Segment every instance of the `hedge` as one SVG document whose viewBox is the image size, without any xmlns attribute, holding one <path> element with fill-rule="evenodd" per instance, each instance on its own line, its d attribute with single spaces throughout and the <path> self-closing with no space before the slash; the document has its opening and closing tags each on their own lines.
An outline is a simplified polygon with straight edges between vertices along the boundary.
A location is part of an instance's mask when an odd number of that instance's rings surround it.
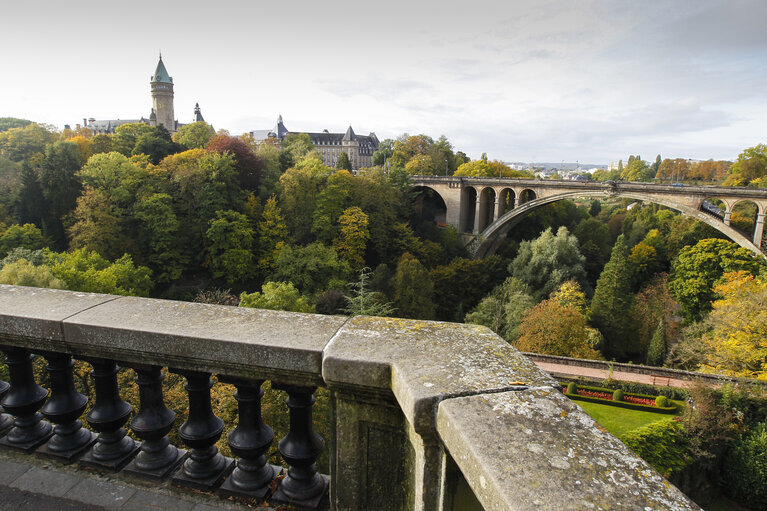
<svg viewBox="0 0 767 511">
<path fill-rule="evenodd" d="M 689 453 L 689 443 L 682 425 L 673 419 L 666 419 L 654 422 L 626 433 L 619 438 L 635 453 L 647 462 L 660 473 L 666 477 L 687 467 L 693 460 Z"/>
<path fill-rule="evenodd" d="M 685 388 L 669 387 L 657 387 L 647 384 L 617 380 L 603 380 L 598 383 L 601 387 L 612 390 L 620 389 L 627 393 L 651 395 L 653 398 L 659 395 L 664 395 L 670 399 L 674 400 L 685 401 L 689 398 L 689 393 Z M 576 378 L 563 378 L 559 380 L 565 385 L 569 382 L 574 382 L 580 386 L 586 386 L 595 384 L 594 380 L 589 380 L 582 377 Z"/>
<path fill-rule="evenodd" d="M 610 405 L 628 409 L 651 411 L 658 413 L 675 413 L 678 408 L 674 405 L 667 407 L 662 407 L 632 403 L 624 401 L 615 401 L 615 400 L 569 393 L 565 387 L 561 390 L 571 399 Z M 578 385 L 578 390 L 584 390 L 609 394 L 613 394 L 612 390 L 607 388 Z M 626 392 L 625 395 L 648 399 L 655 401 L 656 396 L 649 395 L 645 394 L 631 393 Z"/>
</svg>

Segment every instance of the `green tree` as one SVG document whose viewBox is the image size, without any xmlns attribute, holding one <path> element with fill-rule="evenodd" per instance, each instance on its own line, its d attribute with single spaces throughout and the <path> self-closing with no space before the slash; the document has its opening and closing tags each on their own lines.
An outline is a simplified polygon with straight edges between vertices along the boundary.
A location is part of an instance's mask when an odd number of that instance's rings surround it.
<svg viewBox="0 0 767 511">
<path fill-rule="evenodd" d="M 77 199 L 77 207 L 73 215 L 74 223 L 68 230 L 71 248 L 84 249 L 97 252 L 109 259 L 113 259 L 127 252 L 135 252 L 134 241 L 129 233 L 125 232 L 123 228 L 124 219 L 123 212 L 103 190 L 87 188 L 84 194 Z"/>
<path fill-rule="evenodd" d="M 65 288 L 69 290 L 135 296 L 148 296 L 153 286 L 150 269 L 142 266 L 135 266 L 131 257 L 126 254 L 111 263 L 96 252 L 79 249 L 66 253 L 48 253 L 48 259 L 52 274 L 65 283 Z"/>
<path fill-rule="evenodd" d="M 153 128 L 149 131 L 139 135 L 130 155 L 147 155 L 152 163 L 156 165 L 163 159 L 170 154 L 178 152 L 178 146 L 174 144 L 169 133 L 165 127 L 161 125 Z"/>
<path fill-rule="evenodd" d="M 145 255 L 158 283 L 166 283 L 179 279 L 186 264 L 188 262 L 179 248 L 179 233 L 180 224 L 172 205 L 172 197 L 165 193 L 155 193 L 143 199 L 136 204 L 135 217 L 141 224 L 141 253 Z"/>
<path fill-rule="evenodd" d="M 20 127 L 10 128 L 0 132 L 0 155 L 16 162 L 20 162 L 26 160 L 32 163 L 39 163 L 43 156 L 47 145 L 52 144 L 57 138 L 54 128 L 50 126 L 34 123 Z"/>
<path fill-rule="evenodd" d="M 632 277 L 632 271 L 628 256 L 628 249 L 625 243 L 623 235 L 620 235 L 614 246 L 610 258 L 598 280 L 591 304 L 592 316 L 592 324 L 601 332 L 605 339 L 604 354 L 606 358 L 623 358 L 628 354 L 636 351 L 633 338 L 633 330 L 629 320 L 632 306 L 632 295 L 631 291 Z"/>
<path fill-rule="evenodd" d="M 6 257 L 10 251 L 16 248 L 23 248 L 33 250 L 44 248 L 47 244 L 42 232 L 33 224 L 26 224 L 22 225 L 14 224 L 7 228 L 0 236 L 0 258 Z"/>
<path fill-rule="evenodd" d="M 270 280 L 285 282 L 292 282 L 303 294 L 315 294 L 332 287 L 343 289 L 350 274 L 350 268 L 346 262 L 338 258 L 336 251 L 332 248 L 319 242 L 315 242 L 304 247 L 285 245 L 277 254 Z"/>
<path fill-rule="evenodd" d="M 177 132 L 172 135 L 172 140 L 187 149 L 203 148 L 207 146 L 208 142 L 215 136 L 215 132 L 212 126 L 203 121 L 199 121 L 185 125 L 179 128 Z"/>
<path fill-rule="evenodd" d="M 365 266 L 364 256 L 367 242 L 370 236 L 368 228 L 368 216 L 357 206 L 346 209 L 340 216 L 338 222 L 340 225 L 340 236 L 334 240 L 334 247 L 341 258 L 347 262 L 352 270 L 359 271 Z"/>
<path fill-rule="evenodd" d="M 373 153 L 372 157 L 372 161 L 373 165 L 379 166 L 384 165 L 387 160 L 391 158 L 393 151 L 394 141 L 391 139 L 385 139 L 379 143 L 378 149 Z"/>
<path fill-rule="evenodd" d="M 351 172 L 352 170 L 352 165 L 348 155 L 346 151 L 342 151 L 338 158 L 336 164 L 336 168 L 340 170 L 345 170 Z"/>
<path fill-rule="evenodd" d="M 91 155 L 103 153 L 107 153 L 113 151 L 113 140 L 111 136 L 106 134 L 99 134 L 94 136 L 91 140 L 90 149 Z"/>
<path fill-rule="evenodd" d="M 245 292 L 241 293 L 239 307 L 255 308 L 308 313 L 314 311 L 306 298 L 302 296 L 298 290 L 289 282 L 266 282 L 262 287 L 262 291 L 249 294 Z"/>
<path fill-rule="evenodd" d="M 328 243 L 332 242 L 338 235 L 338 220 L 344 210 L 351 205 L 354 178 L 347 170 L 338 170 L 328 177 L 327 185 L 318 195 L 316 201 L 316 208 L 313 215 L 312 232 L 319 240 Z"/>
<path fill-rule="evenodd" d="M 313 154 L 298 162 L 296 166 L 289 169 L 279 179 L 280 199 L 280 204 L 290 231 L 296 241 L 300 243 L 305 243 L 311 239 L 312 222 L 318 196 L 331 172 L 329 168 L 325 166 L 320 158 Z"/>
<path fill-rule="evenodd" d="M 462 321 L 466 312 L 471 310 L 485 297 L 488 289 L 492 289 L 504 278 L 506 265 L 499 256 L 493 256 L 479 260 L 463 258 L 455 258 L 448 264 L 435 267 L 429 272 L 434 286 L 434 300 L 436 308 L 436 317 L 441 320 L 450 321 Z"/>
<path fill-rule="evenodd" d="M 118 126 L 115 130 L 115 134 L 112 138 L 112 146 L 114 150 L 126 156 L 131 156 L 134 148 L 140 136 L 152 133 L 154 128 L 142 122 L 137 123 L 129 123 Z"/>
<path fill-rule="evenodd" d="M 755 180 L 767 175 L 767 145 L 763 144 L 760 144 L 746 149 L 738 155 L 737 160 L 733 163 L 726 176 L 723 184 L 726 186 L 744 186 Z"/>
<path fill-rule="evenodd" d="M 258 189 L 262 174 L 265 167 L 265 163 L 244 141 L 239 138 L 223 135 L 219 135 L 210 140 L 208 145 L 208 149 L 223 154 L 230 154 L 234 157 L 235 169 L 240 185 L 244 190 L 253 191 Z"/>
<path fill-rule="evenodd" d="M 5 284 L 34 287 L 61 289 L 65 289 L 66 287 L 64 282 L 53 275 L 50 268 L 44 265 L 37 266 L 24 259 L 19 260 L 3 265 L 0 271 L 0 284 Z"/>
<path fill-rule="evenodd" d="M 518 279 L 509 276 L 502 284 L 498 286 L 475 307 L 470 313 L 466 315 L 465 322 L 487 326 L 500 335 L 509 342 L 515 342 L 519 335 L 518 330 L 524 316 L 530 308 L 536 305 L 535 300 L 530 296 L 528 287 Z"/>
<path fill-rule="evenodd" d="M 518 254 L 509 266 L 509 272 L 514 276 L 530 287 L 533 297 L 540 299 L 549 295 L 563 283 L 569 280 L 574 280 L 586 286 L 586 273 L 584 267 L 585 260 L 578 249 L 578 239 L 568 231 L 566 227 L 560 227 L 555 236 L 550 227 L 535 240 L 522 242 L 519 249 Z"/>
<path fill-rule="evenodd" d="M 652 366 L 662 366 L 665 360 L 666 354 L 665 326 L 662 320 L 659 322 L 653 335 L 648 350 L 646 364 Z"/>
<path fill-rule="evenodd" d="M 682 313 L 686 320 L 693 321 L 701 319 L 711 308 L 711 303 L 716 297 L 714 286 L 725 272 L 746 271 L 755 275 L 765 266 L 763 261 L 750 251 L 726 240 L 716 239 L 703 239 L 694 246 L 688 246 L 682 249 L 672 265 L 669 287 L 677 301 L 682 305 Z"/>
<path fill-rule="evenodd" d="M 23 162 L 21 169 L 21 187 L 16 202 L 16 213 L 20 222 L 25 224 L 32 223 L 42 227 L 46 216 L 45 205 L 45 201 L 37 172 L 27 162 Z"/>
<path fill-rule="evenodd" d="M 255 233 L 247 217 L 239 212 L 231 211 L 216 211 L 216 218 L 211 220 L 209 229 L 206 233 L 208 245 L 208 263 L 212 270 L 214 278 L 222 278 L 230 284 L 252 278 L 255 273 L 255 256 L 253 252 Z"/>
<path fill-rule="evenodd" d="M 274 269 L 274 265 L 277 255 L 285 244 L 288 234 L 288 230 L 275 196 L 271 196 L 267 201 L 262 214 L 262 218 L 258 226 L 258 243 L 259 257 L 258 266 L 261 271 L 267 273 L 271 273 Z"/>
<path fill-rule="evenodd" d="M 359 281 L 348 284 L 352 289 L 350 296 L 346 297 L 347 305 L 344 311 L 347 315 L 354 316 L 362 315 L 371 316 L 379 316 L 384 317 L 393 315 L 395 311 L 392 303 L 386 301 L 384 296 L 379 292 L 371 291 L 368 287 L 368 281 L 370 278 L 369 268 L 362 268 L 359 273 Z"/>
<path fill-rule="evenodd" d="M 40 182 L 50 217 L 46 223 L 49 230 L 46 234 L 60 246 L 64 246 L 65 234 L 63 219 L 75 208 L 77 199 L 82 189 L 77 173 L 80 168 L 80 157 L 77 145 L 72 142 L 56 142 L 46 148 L 44 159 L 41 164 Z"/>
<path fill-rule="evenodd" d="M 10 117 L 0 117 L 0 132 L 6 131 L 12 128 L 22 128 L 33 123 L 28 120 Z"/>
<path fill-rule="evenodd" d="M 399 315 L 406 318 L 425 319 L 433 319 L 435 312 L 434 304 L 432 300 L 433 286 L 429 273 L 423 265 L 411 254 L 405 252 L 399 260 L 394 277 L 394 302 Z"/>
</svg>

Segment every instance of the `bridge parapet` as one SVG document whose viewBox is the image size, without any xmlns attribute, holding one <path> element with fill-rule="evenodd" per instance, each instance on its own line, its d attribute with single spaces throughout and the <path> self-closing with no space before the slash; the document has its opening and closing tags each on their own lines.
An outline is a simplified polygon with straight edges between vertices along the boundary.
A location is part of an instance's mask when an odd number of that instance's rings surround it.
<svg viewBox="0 0 767 511">
<path fill-rule="evenodd" d="M 10 386 L 0 383 L 3 407 L 14 417 L 2 416 L 2 447 L 37 451 L 70 462 L 78 461 L 113 472 L 127 464 L 130 473 L 162 479 L 226 495 L 254 496 L 314 508 L 328 503 L 337 510 L 451 510 L 472 501 L 475 509 L 699 509 L 690 501 L 559 392 L 556 381 L 486 328 L 469 325 L 386 318 L 323 316 L 0 285 L 0 343 L 10 370 Z M 265 379 L 289 393 L 290 431 L 279 447 L 289 469 L 273 495 L 277 468 L 267 464 L 263 455 L 273 439 L 260 417 L 260 387 Z M 239 425 L 228 438 L 237 464 L 214 450 L 223 425 L 211 413 L 209 375 L 235 384 L 240 408 Z M 190 454 L 166 442 L 175 417 L 164 405 L 160 381 L 163 366 L 187 379 L 189 416 L 178 432 Z M 313 393 L 317 385 L 330 389 L 330 479 L 316 474 L 313 464 L 323 443 L 311 429 Z M 129 425 L 144 442 L 138 452 L 122 431 L 131 411 L 116 393 L 116 361 L 137 370 L 141 405 Z M 71 357 L 88 361 L 94 368 L 96 401 L 88 417 L 89 425 L 99 433 L 98 442 L 77 420 L 86 404 L 72 382 Z M 31 352 L 47 359 L 51 394 L 33 379 Z M 37 410 L 57 425 L 53 431 Z"/>
</svg>

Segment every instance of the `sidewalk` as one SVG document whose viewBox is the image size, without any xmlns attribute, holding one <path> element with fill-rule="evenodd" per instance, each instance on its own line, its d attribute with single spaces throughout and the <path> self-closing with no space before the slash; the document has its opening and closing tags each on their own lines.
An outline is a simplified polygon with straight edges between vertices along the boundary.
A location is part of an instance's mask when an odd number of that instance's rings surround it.
<svg viewBox="0 0 767 511">
<path fill-rule="evenodd" d="M 536 365 L 545 371 L 555 376 L 580 376 L 597 380 L 605 380 L 608 376 L 608 371 L 600 369 L 574 366 L 544 362 L 535 361 Z M 686 380 L 663 377 L 655 378 L 651 375 L 632 373 L 618 370 L 614 370 L 612 374 L 613 379 L 618 380 L 634 382 L 658 386 L 665 386 L 685 388 L 692 386 L 692 382 Z"/>
</svg>

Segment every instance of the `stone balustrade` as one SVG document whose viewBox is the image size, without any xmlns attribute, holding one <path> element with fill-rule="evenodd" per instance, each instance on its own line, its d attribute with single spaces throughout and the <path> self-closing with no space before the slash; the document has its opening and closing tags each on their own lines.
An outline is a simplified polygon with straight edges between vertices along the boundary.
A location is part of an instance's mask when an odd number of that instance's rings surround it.
<svg viewBox="0 0 767 511">
<path fill-rule="evenodd" d="M 222 494 L 297 504 L 302 509 L 370 510 L 675 509 L 683 510 L 699 508 L 559 392 L 555 381 L 487 328 L 470 325 L 384 318 L 324 316 L 0 285 L 0 348 L 5 355 L 10 382 L 0 382 L 0 398 L 6 414 L 0 416 L 0 449 L 17 449 L 131 476 L 153 478 Z M 290 430 L 277 444 L 287 469 L 268 465 L 265 455 L 275 436 L 261 416 L 261 385 L 268 380 L 288 394 L 285 410 Z M 235 386 L 240 420 L 227 439 L 236 460 L 222 456 L 215 446 L 225 427 L 212 412 L 210 393 L 212 375 Z M 162 398 L 164 368 L 185 378 L 190 412 L 180 426 Z M 96 398 L 86 417 L 87 428 L 79 421 L 88 401 L 73 385 L 72 358 L 91 363 Z M 312 430 L 313 395 L 318 385 L 329 388 L 331 405 L 330 438 L 323 439 Z M 136 411 L 117 392 L 118 365 L 135 369 L 141 399 Z M 36 354 L 46 359 L 49 391 L 34 379 L 31 363 Z M 330 476 L 317 474 L 315 461 L 324 448 L 330 456 Z M 177 427 L 184 446 L 171 445 L 167 434 Z M 125 435 L 128 426 L 141 443 Z"/>
</svg>

